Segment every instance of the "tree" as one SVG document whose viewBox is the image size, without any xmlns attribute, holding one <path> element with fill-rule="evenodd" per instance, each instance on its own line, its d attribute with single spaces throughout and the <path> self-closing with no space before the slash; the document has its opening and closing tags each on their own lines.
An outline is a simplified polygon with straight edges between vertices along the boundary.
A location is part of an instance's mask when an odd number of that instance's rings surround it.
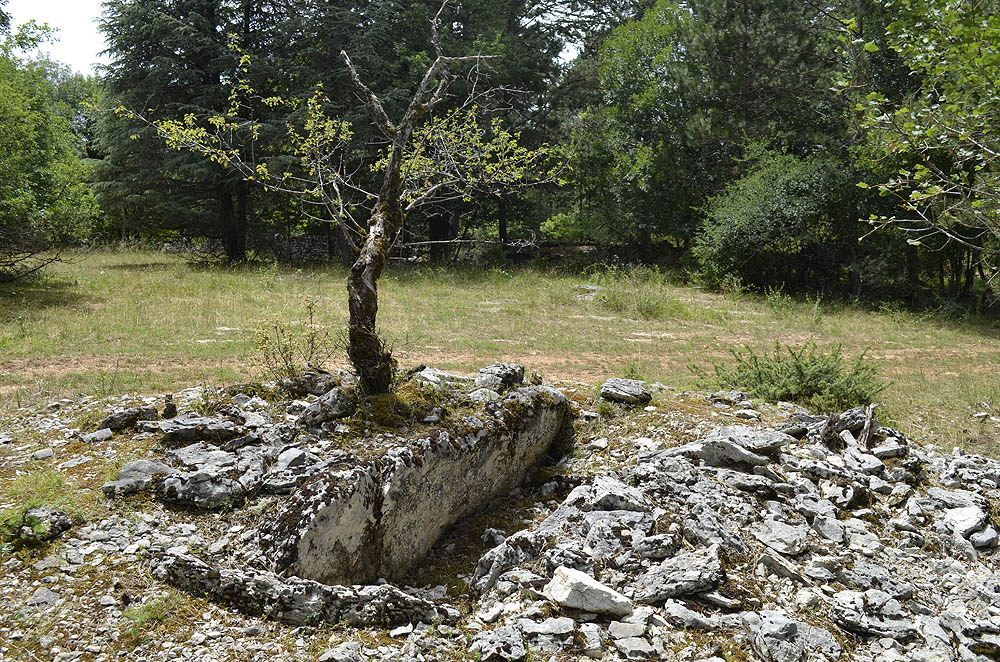
<svg viewBox="0 0 1000 662">
<path fill-rule="evenodd" d="M 27 60 L 18 56 L 18 51 L 31 50 L 46 38 L 47 31 L 30 22 L 13 34 L 6 33 L 0 43 L 0 281 L 17 279 L 38 271 L 59 257 L 52 249 L 91 217 L 94 212 L 92 196 L 85 182 L 87 169 L 81 160 L 82 145 L 72 131 L 71 112 L 61 100 L 53 74 L 59 70 L 49 62 Z"/>
<path fill-rule="evenodd" d="M 736 176 L 745 141 L 770 138 L 779 147 L 801 155 L 843 142 L 843 112 L 830 88 L 834 49 L 825 25 L 829 20 L 822 11 L 798 0 L 661 0 L 641 18 L 616 28 L 600 50 L 600 72 L 607 110 L 592 111 L 578 127 L 574 143 L 588 149 L 603 142 L 599 151 L 614 156 L 607 163 L 612 175 L 579 170 L 577 181 L 578 208 L 586 212 L 588 199 L 582 199 L 603 181 L 611 181 L 612 190 L 600 198 L 612 205 L 594 210 L 598 221 L 611 222 L 608 233 L 623 232 L 625 240 L 649 242 L 651 236 L 672 236 L 682 245 L 690 239 L 698 223 L 697 206 Z"/>
<path fill-rule="evenodd" d="M 111 0 L 105 4 L 100 27 L 106 36 L 111 63 L 105 68 L 104 83 L 110 105 L 123 104 L 161 117 L 186 113 L 215 114 L 226 109 L 228 88 L 225 83 L 236 68 L 236 58 L 228 47 L 231 34 L 238 34 L 245 49 L 262 56 L 255 74 L 280 84 L 284 78 L 271 57 L 289 13 L 295 11 L 284 3 L 265 0 Z M 109 112 L 103 116 L 97 133 L 104 156 L 97 170 L 97 186 L 104 207 L 116 214 L 121 227 L 132 230 L 179 230 L 189 235 L 210 237 L 221 241 L 228 260 L 236 262 L 245 257 L 248 231 L 254 211 L 254 191 L 247 183 L 219 166 L 185 153 L 166 150 L 152 128 Z M 284 117 L 257 116 L 264 136 L 273 135 L 272 125 L 283 127 Z"/>
<path fill-rule="evenodd" d="M 896 203 L 891 213 L 873 215 L 869 220 L 876 229 L 895 228 L 907 234 L 911 243 L 937 249 L 956 244 L 976 252 L 998 253 L 1000 234 L 1000 15 L 998 3 L 988 0 L 895 0 L 890 4 L 897 17 L 887 28 L 887 42 L 921 83 L 918 90 L 902 99 L 894 99 L 879 91 L 873 91 L 857 105 L 865 114 L 865 126 L 868 130 L 868 165 L 882 177 L 877 182 L 859 184 L 863 189 L 871 186 Z M 865 48 L 875 51 L 879 46 L 869 41 Z"/>
<path fill-rule="evenodd" d="M 447 4 L 446 0 L 430 24 L 435 54 L 398 121 L 392 120 L 382 100 L 366 85 L 346 52 L 340 52 L 358 96 L 367 107 L 375 124 L 389 144 L 382 159 L 375 166 L 381 178 L 377 191 L 365 192 L 344 156 L 354 134 L 348 122 L 330 117 L 325 111 L 329 101 L 320 87 L 305 104 L 273 97 L 259 99 L 266 107 L 305 106 L 303 126 L 289 128 L 291 149 L 300 159 L 299 169 L 273 169 L 266 158 L 257 160 L 255 150 L 245 148 L 240 136 L 259 136 L 260 124 L 241 119 L 241 98 L 256 94 L 250 85 L 240 80 L 232 86 L 228 113 L 200 118 L 191 112 L 179 120 L 152 122 L 169 146 L 199 153 L 249 181 L 260 182 L 269 189 L 292 194 L 344 227 L 347 238 L 356 239 L 354 260 L 347 279 L 349 319 L 348 355 L 357 372 L 362 390 L 370 395 L 389 391 L 394 373 L 394 360 L 375 328 L 378 308 L 377 282 L 388 262 L 390 247 L 402 225 L 406 214 L 436 198 L 466 199 L 474 192 L 492 192 L 525 182 L 526 171 L 546 157 L 546 150 L 531 151 L 517 145 L 517 135 L 504 131 L 497 121 L 485 129 L 476 120 L 476 102 L 489 96 L 479 89 L 477 72 L 483 63 L 483 56 L 445 56 L 438 29 Z M 448 91 L 459 77 L 452 72 L 459 67 L 470 67 L 464 104 L 440 117 L 433 114 L 448 98 Z M 351 194 L 368 203 L 365 220 L 357 216 L 363 205 L 352 201 Z M 250 66 L 251 58 L 244 53 L 240 65 L 245 72 Z M 142 119 L 141 114 L 125 110 L 127 116 Z"/>
</svg>

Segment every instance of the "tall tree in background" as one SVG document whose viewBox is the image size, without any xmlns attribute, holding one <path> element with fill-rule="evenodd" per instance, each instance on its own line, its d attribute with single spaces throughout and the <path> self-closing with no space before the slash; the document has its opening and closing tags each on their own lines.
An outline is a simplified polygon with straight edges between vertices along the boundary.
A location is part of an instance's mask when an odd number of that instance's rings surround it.
<svg viewBox="0 0 1000 662">
<path fill-rule="evenodd" d="M 90 221 L 95 211 L 89 189 L 85 183 L 87 169 L 81 159 L 82 143 L 73 133 L 72 110 L 59 97 L 58 75 L 62 70 L 46 61 L 26 59 L 20 53 L 32 51 L 48 34 L 31 22 L 12 34 L 7 26 L 0 30 L 0 281 L 16 279 L 35 272 L 58 257 L 53 248 Z"/>
<path fill-rule="evenodd" d="M 110 0 L 106 3 L 101 26 L 107 40 L 111 62 L 106 68 L 104 81 L 110 104 L 120 103 L 159 115 L 220 112 L 226 107 L 228 91 L 224 84 L 235 72 L 236 58 L 228 46 L 233 33 L 246 47 L 266 54 L 273 44 L 272 29 L 281 19 L 271 3 L 248 0 Z M 117 211 L 126 227 L 182 229 L 185 233 L 221 239 L 228 259 L 239 262 L 245 254 L 252 193 L 246 183 L 223 169 L 187 154 L 167 151 L 149 128 L 109 114 L 99 129 L 99 141 L 106 155 L 98 172 L 98 187 L 105 207 Z M 261 58 L 263 69 L 269 58 Z"/>
<path fill-rule="evenodd" d="M 797 0 L 694 0 L 687 2 L 660 0 L 642 19 L 617 28 L 601 49 L 600 70 L 606 106 L 592 109 L 577 128 L 573 152 L 594 166 L 581 169 L 577 185 L 576 218 L 565 219 L 591 228 L 615 219 L 605 236 L 617 231 L 626 238 L 648 244 L 652 235 L 673 236 L 682 246 L 690 239 L 697 224 L 696 206 L 736 175 L 743 144 L 747 139 L 771 139 L 778 145 L 803 155 L 843 133 L 843 113 L 831 91 L 830 68 L 836 61 L 823 28 L 824 12 Z"/>
</svg>

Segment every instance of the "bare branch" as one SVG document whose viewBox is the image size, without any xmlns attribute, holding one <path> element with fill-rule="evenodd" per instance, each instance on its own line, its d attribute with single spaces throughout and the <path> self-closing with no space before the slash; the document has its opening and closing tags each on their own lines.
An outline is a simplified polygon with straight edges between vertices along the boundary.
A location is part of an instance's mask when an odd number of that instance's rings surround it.
<svg viewBox="0 0 1000 662">
<path fill-rule="evenodd" d="M 378 98 L 370 88 L 364 84 L 345 50 L 341 50 L 341 55 L 345 62 L 349 70 L 352 81 L 371 112 L 376 122 L 384 134 L 390 139 L 396 134 L 397 128 L 390 120 Z"/>
</svg>

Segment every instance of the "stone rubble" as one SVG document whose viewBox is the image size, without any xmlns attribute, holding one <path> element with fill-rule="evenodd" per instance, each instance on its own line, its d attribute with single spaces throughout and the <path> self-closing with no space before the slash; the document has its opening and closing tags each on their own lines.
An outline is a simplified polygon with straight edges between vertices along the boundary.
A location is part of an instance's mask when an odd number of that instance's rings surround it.
<svg viewBox="0 0 1000 662">
<path fill-rule="evenodd" d="M 343 419 L 301 417 L 332 390 L 346 387 L 344 376 L 297 384 L 301 405 L 274 406 L 244 394 L 209 415 L 192 409 L 204 392 L 177 393 L 178 416 L 156 420 L 153 400 L 116 407 L 99 421 L 98 434 L 72 429 L 70 400 L 30 420 L 45 435 L 38 444 L 21 443 L 21 430 L 2 430 L 4 461 L 19 471 L 38 462 L 97 481 L 124 441 L 150 444 L 147 458 L 132 456 L 103 487 L 108 515 L 80 525 L 54 507 L 26 512 L 24 539 L 46 551 L 36 556 L 0 555 L 0 660 L 205 660 L 437 661 L 638 660 L 809 662 L 985 661 L 1000 655 L 1000 575 L 997 571 L 1000 462 L 980 455 L 924 447 L 874 419 L 870 407 L 830 416 L 811 416 L 791 405 L 756 403 L 740 391 L 668 396 L 704 407 L 704 417 L 674 415 L 660 399 L 648 411 L 632 410 L 622 425 L 587 418 L 577 421 L 575 447 L 534 487 L 515 487 L 510 498 L 533 499 L 519 521 L 470 532 L 482 551 L 457 575 L 465 589 L 429 586 L 418 572 L 392 584 L 380 579 L 366 585 L 325 584 L 279 569 L 266 543 L 284 504 L 314 490 L 324 475 L 360 465 L 355 452 L 329 440 Z M 413 379 L 443 393 L 492 392 L 497 398 L 466 398 L 472 407 L 499 407 L 506 392 L 516 396 L 523 373 L 498 364 L 469 379 L 425 368 Z M 130 629 L 136 608 L 167 604 L 177 589 L 200 597 L 179 630 L 145 639 Z M 373 457 L 392 457 L 400 438 L 379 434 Z M 449 552 L 447 535 L 428 557 Z M 773 428 L 753 422 L 742 410 L 754 411 Z M 153 501 L 127 501 L 145 491 Z M 722 417 L 741 424 L 711 425 Z"/>
</svg>

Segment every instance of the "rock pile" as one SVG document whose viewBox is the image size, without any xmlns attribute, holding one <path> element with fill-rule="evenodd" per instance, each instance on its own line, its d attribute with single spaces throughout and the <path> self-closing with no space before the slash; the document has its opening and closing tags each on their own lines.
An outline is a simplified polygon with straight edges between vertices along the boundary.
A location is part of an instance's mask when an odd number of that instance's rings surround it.
<svg viewBox="0 0 1000 662">
<path fill-rule="evenodd" d="M 158 455 L 126 463 L 103 490 L 114 501 L 142 490 L 155 494 L 157 510 L 76 527 L 58 510 L 39 508 L 25 514 L 26 536 L 63 537 L 52 554 L 24 568 L 16 558 L 7 559 L 0 594 L 43 622 L 69 622 L 65 609 L 106 614 L 101 631 L 118 634 L 124 610 L 141 598 L 113 586 L 75 591 L 74 582 L 107 565 L 118 579 L 146 564 L 157 581 L 241 610 L 243 617 L 216 615 L 182 642 L 147 647 L 138 659 L 310 659 L 358 662 L 477 659 L 488 662 L 540 660 L 826 661 L 889 662 L 987 661 L 1000 656 L 1000 576 L 998 569 L 1000 461 L 957 451 L 944 455 L 878 423 L 870 406 L 831 416 L 812 416 L 792 406 L 756 406 L 743 392 L 671 395 L 742 422 L 768 415 L 775 425 L 686 426 L 682 440 L 660 433 L 679 422 L 642 383 L 614 380 L 600 394 L 639 413 L 620 428 L 580 418 L 576 448 L 547 471 L 556 477 L 535 490 L 529 518 L 469 534 L 490 544 L 458 572 L 467 587 L 460 596 L 442 586 L 423 587 L 407 569 L 453 521 L 483 508 L 495 496 L 527 494 L 520 481 L 565 425 L 571 404 L 557 389 L 520 386 L 524 368 L 500 363 L 469 379 L 426 368 L 412 378 L 468 408 L 446 428 L 444 407 L 428 411 L 411 435 L 369 431 L 366 453 L 337 442 L 360 403 L 342 377 L 298 383 L 302 399 L 281 406 L 242 394 L 209 416 L 186 411 L 165 421 L 147 407 L 125 407 L 104 419 L 98 438 L 80 439 L 94 457 L 123 437 L 156 440 Z M 113 659 L 97 634 L 72 650 L 45 635 L 50 660 Z M 376 629 L 361 639 L 337 630 L 315 654 L 305 652 L 320 623 Z M 297 654 L 259 638 L 277 623 L 288 623 L 302 643 Z M 68 459 L 55 443 L 56 457 L 35 459 L 36 448 L 23 447 L 23 463 L 50 461 L 62 470 L 86 467 L 93 457 Z M 0 622 L 0 660 L 25 633 Z M 337 558 L 365 568 L 330 569 Z M 276 640 L 287 641 L 289 630 L 274 630 Z"/>
</svg>

